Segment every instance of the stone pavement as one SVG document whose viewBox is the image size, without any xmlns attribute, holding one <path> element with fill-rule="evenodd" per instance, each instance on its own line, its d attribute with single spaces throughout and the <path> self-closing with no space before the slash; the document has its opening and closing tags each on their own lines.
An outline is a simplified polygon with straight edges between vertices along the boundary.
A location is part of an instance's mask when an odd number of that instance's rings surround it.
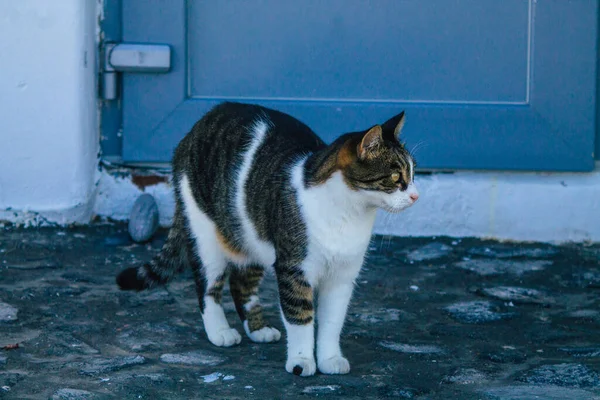
<svg viewBox="0 0 600 400">
<path fill-rule="evenodd" d="M 406 239 L 375 237 L 349 313 L 342 344 L 352 368 L 350 375 L 301 378 L 284 372 L 285 344 L 253 344 L 245 336 L 240 346 L 227 349 L 213 347 L 204 336 L 193 285 L 188 273 L 164 288 L 141 293 L 120 292 L 113 281 L 117 271 L 148 259 L 160 249 L 166 233 L 161 231 L 149 245 L 132 244 L 123 225 L 103 225 L 86 228 L 25 230 L 0 227 L 0 349 L 0 378 L 0 398 L 13 399 L 281 399 L 323 397 L 354 399 L 405 398 L 410 399 L 600 399 L 600 246 L 573 245 L 558 247 L 540 244 L 516 244 L 443 238 Z M 261 293 L 268 319 L 281 330 L 273 276 L 268 276 Z M 229 321 L 242 330 L 228 293 L 224 298 Z"/>
</svg>

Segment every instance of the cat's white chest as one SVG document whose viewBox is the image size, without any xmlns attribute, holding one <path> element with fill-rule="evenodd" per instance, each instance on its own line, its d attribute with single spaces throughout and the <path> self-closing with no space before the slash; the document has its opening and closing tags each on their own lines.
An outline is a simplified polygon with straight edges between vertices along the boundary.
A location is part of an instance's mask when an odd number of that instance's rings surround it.
<svg viewBox="0 0 600 400">
<path fill-rule="evenodd" d="M 318 281 L 324 276 L 335 276 L 346 275 L 353 278 L 358 272 L 369 244 L 375 217 L 375 210 L 367 211 L 363 208 L 358 207 L 352 192 L 343 181 L 341 174 L 334 174 L 326 184 L 311 188 L 304 188 L 301 178 L 302 170 L 301 165 L 295 168 L 293 172 L 293 181 L 296 188 L 298 200 L 306 227 L 308 240 L 307 259 L 304 267 L 305 271 L 314 281 Z"/>
</svg>

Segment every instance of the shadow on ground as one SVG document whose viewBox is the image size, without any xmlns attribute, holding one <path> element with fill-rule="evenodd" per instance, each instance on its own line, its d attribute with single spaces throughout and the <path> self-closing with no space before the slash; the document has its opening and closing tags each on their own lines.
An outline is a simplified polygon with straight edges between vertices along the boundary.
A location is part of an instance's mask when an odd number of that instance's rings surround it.
<svg viewBox="0 0 600 400">
<path fill-rule="evenodd" d="M 0 398 L 39 399 L 170 399 L 181 398 L 218 399 L 336 397 L 348 399 L 410 398 L 414 399 L 600 399 L 600 267 L 600 247 L 579 245 L 556 247 L 540 244 L 508 244 L 486 241 L 440 238 L 406 239 L 375 237 L 349 312 L 342 345 L 352 367 L 350 375 L 301 378 L 284 372 L 285 343 L 257 345 L 244 338 L 240 346 L 228 349 L 215 348 L 205 339 L 192 280 L 185 274 L 165 288 L 141 293 L 119 292 L 113 281 L 117 271 L 152 258 L 164 241 L 164 231 L 146 246 L 131 243 L 122 225 L 71 229 L 0 230 L 0 347 L 18 344 L 16 349 L 0 350 Z M 283 331 L 279 317 L 273 276 L 268 276 L 262 291 L 263 304 L 270 322 Z M 228 293 L 223 300 L 231 324 L 242 331 Z"/>
</svg>

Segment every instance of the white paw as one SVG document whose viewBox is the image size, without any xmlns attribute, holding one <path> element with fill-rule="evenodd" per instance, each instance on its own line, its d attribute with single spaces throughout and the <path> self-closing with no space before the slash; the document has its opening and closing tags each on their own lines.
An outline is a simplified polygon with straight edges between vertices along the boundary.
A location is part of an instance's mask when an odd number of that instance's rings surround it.
<svg viewBox="0 0 600 400">
<path fill-rule="evenodd" d="M 305 377 L 314 375 L 316 371 L 316 364 L 314 359 L 297 357 L 293 358 L 288 358 L 286 365 L 286 371 L 293 374 Z"/>
<path fill-rule="evenodd" d="M 347 374 L 350 370 L 350 365 L 347 359 L 340 355 L 329 358 L 325 360 L 319 360 L 319 372 L 326 374 Z"/>
<path fill-rule="evenodd" d="M 207 331 L 209 341 L 213 344 L 220 347 L 230 347 L 239 344 L 241 341 L 241 336 L 237 330 L 233 328 L 225 328 L 220 330 L 213 333 L 208 333 Z"/>
<path fill-rule="evenodd" d="M 248 327 L 248 322 L 244 320 L 244 327 L 247 335 L 253 342 L 262 343 L 267 343 L 279 341 L 281 337 L 281 333 L 277 329 L 270 327 L 264 327 L 260 329 L 251 332 Z"/>
</svg>

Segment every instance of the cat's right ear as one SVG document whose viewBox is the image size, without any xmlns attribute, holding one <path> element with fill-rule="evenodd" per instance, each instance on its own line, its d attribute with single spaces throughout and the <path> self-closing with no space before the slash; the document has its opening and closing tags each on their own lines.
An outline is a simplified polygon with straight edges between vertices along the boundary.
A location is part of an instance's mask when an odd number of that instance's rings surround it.
<svg viewBox="0 0 600 400">
<path fill-rule="evenodd" d="M 382 129 L 381 125 L 376 125 L 365 133 L 359 145 L 357 150 L 359 159 L 364 160 L 372 157 L 377 154 L 379 149 L 383 142 Z"/>
</svg>

